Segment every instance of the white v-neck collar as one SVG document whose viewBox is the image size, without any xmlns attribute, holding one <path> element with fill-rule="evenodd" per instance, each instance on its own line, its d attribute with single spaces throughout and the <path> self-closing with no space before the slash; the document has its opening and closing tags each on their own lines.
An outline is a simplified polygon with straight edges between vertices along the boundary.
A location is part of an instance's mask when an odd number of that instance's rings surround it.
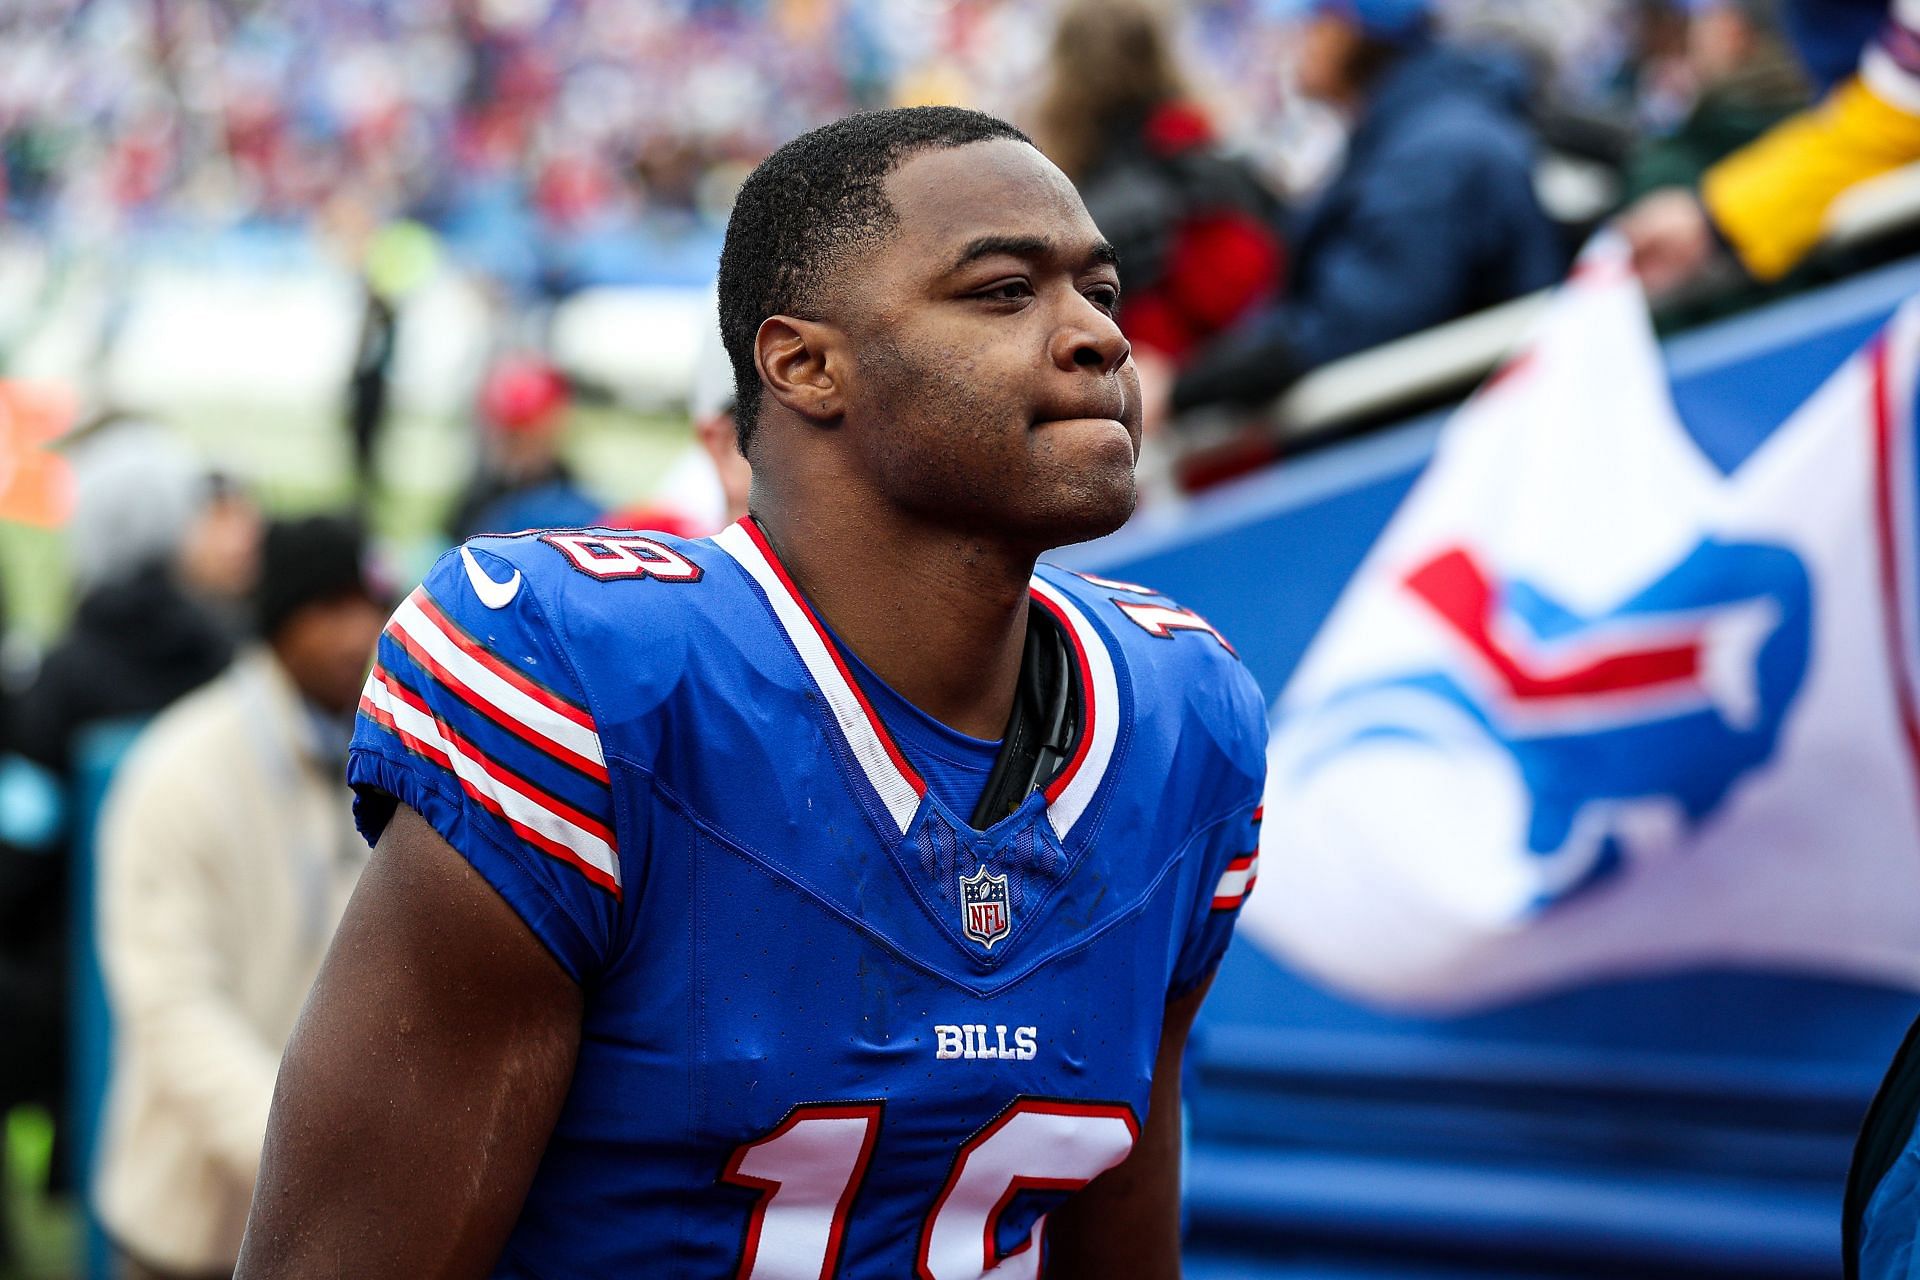
<svg viewBox="0 0 1920 1280">
<path fill-rule="evenodd" d="M 909 829 L 926 796 L 926 782 L 908 761 L 858 685 L 824 627 L 789 577 L 763 532 L 749 516 L 716 535 L 713 542 L 741 565 L 762 591 L 777 622 L 792 643 L 866 781 L 901 835 Z M 1073 650 L 1082 690 L 1082 723 L 1072 758 L 1045 789 L 1049 824 L 1063 843 L 1091 806 L 1111 764 L 1119 734 L 1119 699 L 1115 661 L 1105 642 L 1074 600 L 1036 574 L 1030 584 L 1033 604 L 1046 610 L 1060 623 Z"/>
</svg>

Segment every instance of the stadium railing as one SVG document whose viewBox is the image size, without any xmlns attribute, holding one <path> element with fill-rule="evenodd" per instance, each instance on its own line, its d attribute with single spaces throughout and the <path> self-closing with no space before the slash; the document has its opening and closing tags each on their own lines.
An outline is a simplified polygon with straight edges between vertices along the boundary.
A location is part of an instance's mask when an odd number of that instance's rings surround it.
<svg viewBox="0 0 1920 1280">
<path fill-rule="evenodd" d="M 1204 487 L 1209 480 L 1239 472 L 1282 452 L 1294 452 L 1371 426 L 1388 424 L 1463 396 L 1514 348 L 1543 306 L 1548 292 L 1543 290 L 1336 361 L 1306 374 L 1259 415 L 1208 413 L 1182 425 L 1179 466 L 1191 487 Z M 1835 262 L 1920 227 L 1920 163 L 1867 182 L 1845 195 L 1830 212 L 1818 259 Z"/>
</svg>

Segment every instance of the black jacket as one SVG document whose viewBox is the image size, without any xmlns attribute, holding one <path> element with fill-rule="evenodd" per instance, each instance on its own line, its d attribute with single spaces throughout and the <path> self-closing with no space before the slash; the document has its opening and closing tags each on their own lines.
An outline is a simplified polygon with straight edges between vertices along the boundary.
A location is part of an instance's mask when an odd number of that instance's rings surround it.
<svg viewBox="0 0 1920 1280">
<path fill-rule="evenodd" d="M 227 625 L 182 590 L 165 570 L 157 566 L 148 571 L 130 573 L 98 587 L 82 599 L 68 631 L 48 653 L 36 677 L 13 710 L 12 746 L 22 754 L 65 778 L 71 774 L 74 740 L 85 727 L 105 721 L 151 715 L 223 671 L 235 647 Z"/>
</svg>

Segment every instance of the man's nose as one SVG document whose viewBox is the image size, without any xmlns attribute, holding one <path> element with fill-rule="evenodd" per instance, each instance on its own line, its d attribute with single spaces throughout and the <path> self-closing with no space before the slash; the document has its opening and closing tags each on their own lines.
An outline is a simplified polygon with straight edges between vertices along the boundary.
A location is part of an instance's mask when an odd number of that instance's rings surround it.
<svg viewBox="0 0 1920 1280">
<path fill-rule="evenodd" d="M 1081 298 L 1072 315 L 1055 333 L 1052 345 L 1052 357 L 1062 370 L 1091 369 L 1100 373 L 1109 373 L 1119 368 L 1131 354 L 1130 344 L 1113 318 L 1090 301 Z"/>
</svg>

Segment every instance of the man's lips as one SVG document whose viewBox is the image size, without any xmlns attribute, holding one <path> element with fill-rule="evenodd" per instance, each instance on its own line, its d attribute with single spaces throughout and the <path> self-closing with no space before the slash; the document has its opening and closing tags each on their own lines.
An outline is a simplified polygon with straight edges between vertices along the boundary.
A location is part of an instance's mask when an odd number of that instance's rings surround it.
<svg viewBox="0 0 1920 1280">
<path fill-rule="evenodd" d="M 1086 421 L 1103 421 L 1119 423 L 1124 426 L 1124 402 L 1110 402 L 1094 405 L 1053 408 L 1034 416 L 1033 425 L 1037 426 L 1055 423 Z"/>
<path fill-rule="evenodd" d="M 1037 420 L 1028 429 L 1036 433 L 1067 432 L 1066 436 L 1060 438 L 1074 440 L 1077 446 L 1091 446 L 1096 439 L 1103 445 L 1124 444 L 1131 458 L 1138 460 L 1138 431 L 1119 417 L 1091 416 L 1047 419 Z"/>
</svg>

